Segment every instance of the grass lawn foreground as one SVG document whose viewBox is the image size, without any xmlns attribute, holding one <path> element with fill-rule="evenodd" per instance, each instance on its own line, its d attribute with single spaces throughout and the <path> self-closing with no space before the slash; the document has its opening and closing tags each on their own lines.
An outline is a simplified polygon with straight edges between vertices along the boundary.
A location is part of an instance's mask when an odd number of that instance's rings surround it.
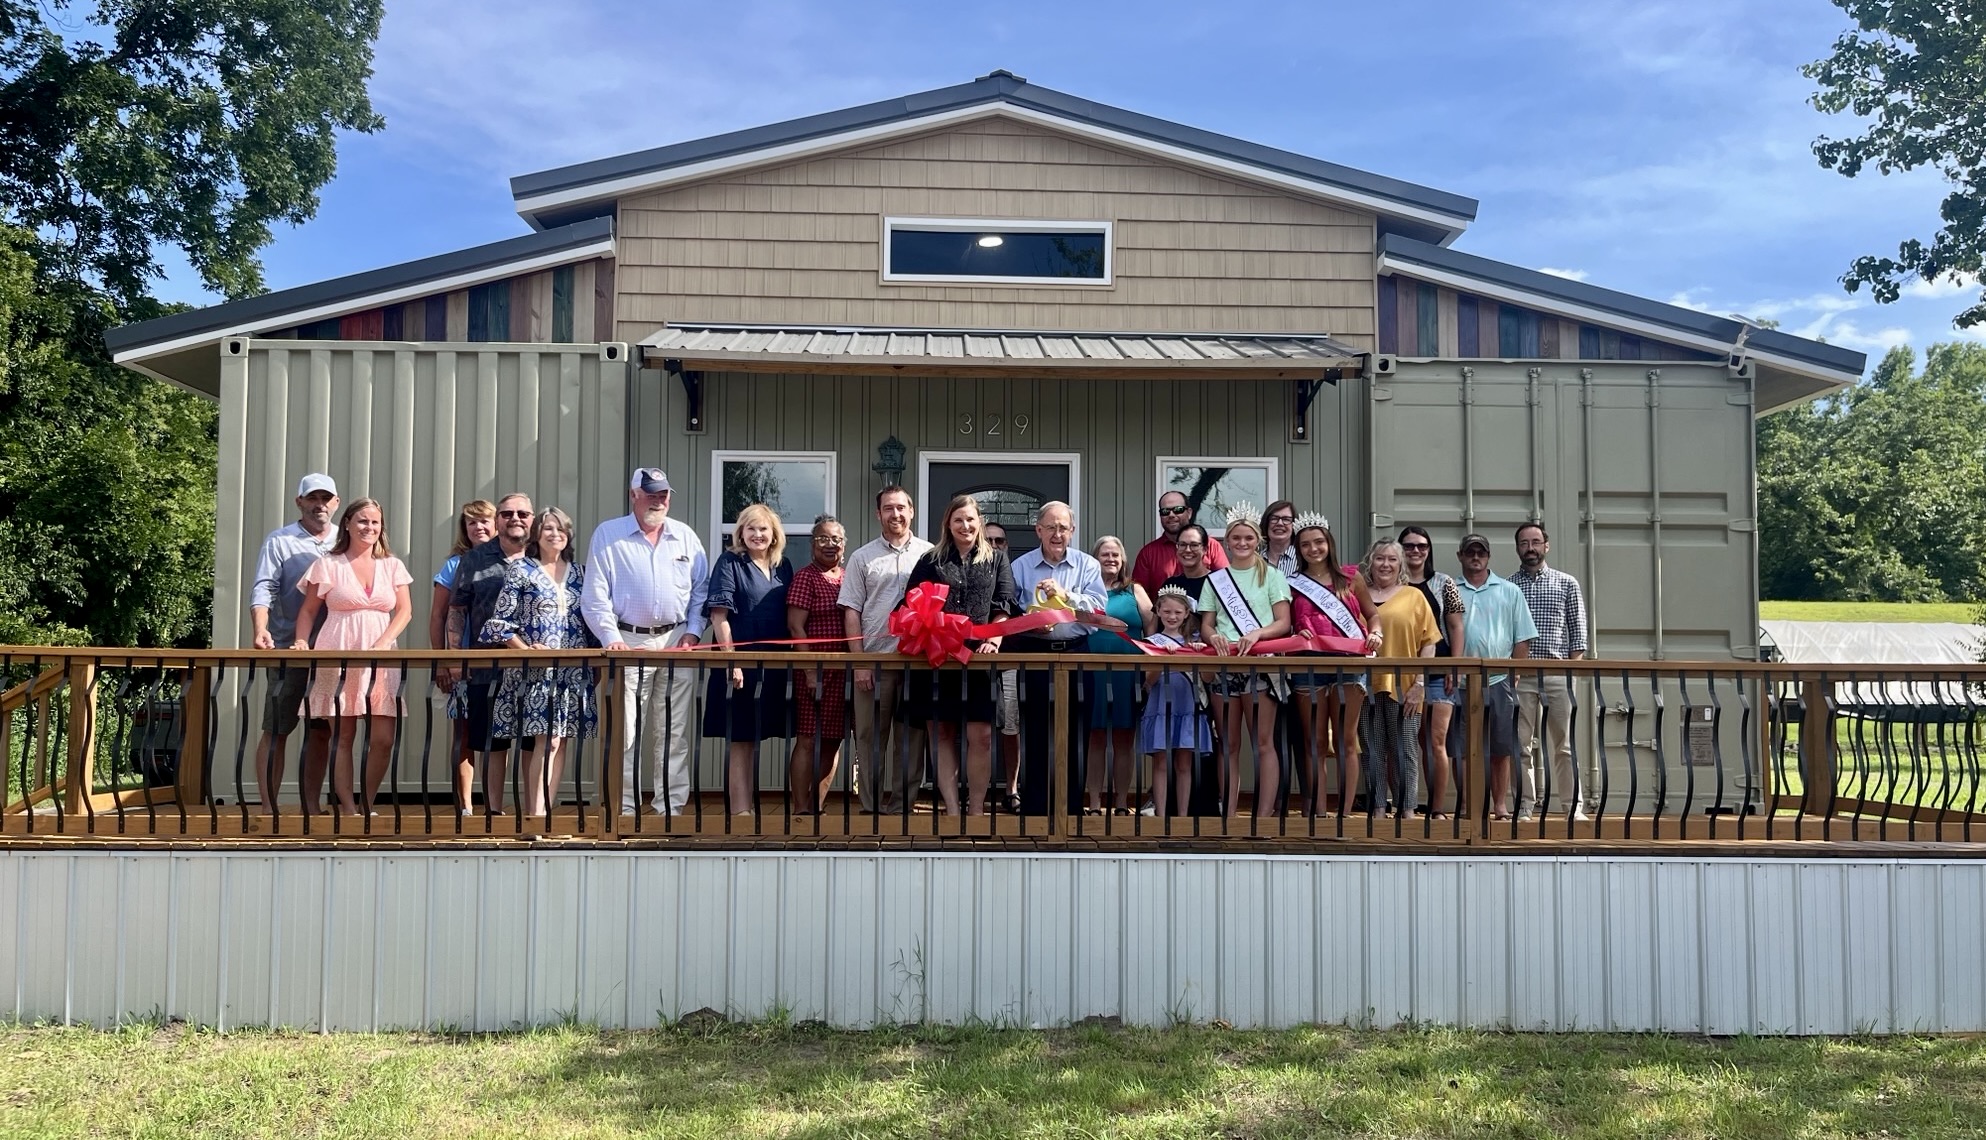
<svg viewBox="0 0 1986 1140">
<path fill-rule="evenodd" d="M 36 1027 L 0 1029 L 0 1137 L 41 1137 L 620 1137 L 1194 1137 L 1953 1137 L 1986 1135 L 1986 1038 L 1718 1039 L 1616 1035 L 1523 1035 L 1430 1029 L 1377 1032 L 1328 1027 L 1254 1033 L 1195 1026 L 1156 1032 L 1091 1026 L 1052 1032 L 917 1027 L 860 1033 L 769 1023 L 612 1034 L 573 1027 L 484 1036 L 231 1033 L 142 1025 L 114 1031 Z"/>
</svg>

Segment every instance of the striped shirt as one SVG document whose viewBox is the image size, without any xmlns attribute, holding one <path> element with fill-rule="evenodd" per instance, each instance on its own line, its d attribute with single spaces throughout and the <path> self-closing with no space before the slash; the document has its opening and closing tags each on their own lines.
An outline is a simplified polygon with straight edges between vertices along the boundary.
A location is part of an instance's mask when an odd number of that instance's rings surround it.
<svg viewBox="0 0 1986 1140">
<path fill-rule="evenodd" d="M 1546 565 L 1534 573 L 1522 568 L 1510 577 L 1525 597 L 1539 635 L 1531 643 L 1531 656 L 1559 660 L 1569 659 L 1588 650 L 1586 609 L 1580 584 L 1573 576 Z"/>
<path fill-rule="evenodd" d="M 603 522 L 596 528 L 589 543 L 582 612 L 587 623 L 603 646 L 626 641 L 618 623 L 645 627 L 686 624 L 688 634 L 701 638 L 705 625 L 705 605 L 710 569 L 705 549 L 695 531 L 679 521 L 667 518 L 657 541 L 651 544 L 641 532 L 638 522 L 631 513 Z"/>
</svg>

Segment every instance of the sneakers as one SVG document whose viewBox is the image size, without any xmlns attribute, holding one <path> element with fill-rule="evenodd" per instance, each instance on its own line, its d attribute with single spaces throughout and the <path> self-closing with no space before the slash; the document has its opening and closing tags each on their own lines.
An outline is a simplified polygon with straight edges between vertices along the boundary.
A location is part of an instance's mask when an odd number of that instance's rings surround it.
<svg viewBox="0 0 1986 1140">
<path fill-rule="evenodd" d="M 1571 818 L 1572 822 L 1590 822 L 1591 817 L 1584 807 L 1574 808 Z"/>
<path fill-rule="evenodd" d="M 1532 822 L 1535 817 L 1533 809 L 1527 805 L 1519 811 L 1516 816 L 1516 822 L 1523 823 Z"/>
</svg>

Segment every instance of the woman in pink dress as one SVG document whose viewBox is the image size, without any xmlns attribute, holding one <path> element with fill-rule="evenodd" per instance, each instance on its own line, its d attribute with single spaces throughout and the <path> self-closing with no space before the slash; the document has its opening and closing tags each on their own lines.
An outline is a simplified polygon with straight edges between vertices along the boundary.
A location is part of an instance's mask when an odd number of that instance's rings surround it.
<svg viewBox="0 0 1986 1140">
<path fill-rule="evenodd" d="M 335 547 L 304 574 L 299 583 L 305 595 L 296 628 L 310 630 L 321 605 L 326 616 L 313 644 L 300 637 L 291 648 L 341 651 L 356 654 L 396 648 L 397 637 L 411 620 L 410 573 L 391 552 L 384 535 L 383 510 L 377 501 L 362 497 L 344 510 Z M 369 813 L 391 755 L 399 711 L 400 669 L 368 667 L 363 661 L 324 664 L 315 667 L 307 700 L 310 717 L 334 719 L 336 736 L 331 781 L 338 810 L 354 814 L 353 753 L 361 719 L 369 722 L 364 768 L 365 806 Z"/>
</svg>

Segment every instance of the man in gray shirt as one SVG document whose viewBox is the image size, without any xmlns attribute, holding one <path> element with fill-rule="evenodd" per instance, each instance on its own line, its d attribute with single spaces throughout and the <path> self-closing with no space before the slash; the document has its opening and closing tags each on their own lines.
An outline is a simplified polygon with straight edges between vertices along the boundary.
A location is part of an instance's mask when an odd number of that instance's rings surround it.
<svg viewBox="0 0 1986 1140">
<path fill-rule="evenodd" d="M 888 633 L 889 616 L 903 598 L 911 568 L 933 545 L 910 532 L 915 510 L 909 493 L 901 486 L 889 486 L 878 494 L 876 504 L 883 535 L 855 551 L 848 559 L 838 600 L 844 610 L 845 633 L 866 653 L 896 653 L 898 640 Z M 864 812 L 908 810 L 922 779 L 927 731 L 923 725 L 895 724 L 894 714 L 905 676 L 904 670 L 857 667 L 853 671 L 855 773 Z M 893 729 L 903 756 L 888 798 L 882 794 Z"/>
<path fill-rule="evenodd" d="M 332 522 L 340 502 L 334 482 L 327 474 L 311 473 L 301 479 L 295 500 L 299 520 L 268 533 L 259 551 L 251 592 L 252 645 L 258 649 L 288 648 L 297 637 L 296 620 L 304 598 L 298 583 L 305 572 L 333 547 L 338 531 Z M 256 753 L 255 770 L 261 814 L 273 814 L 284 773 L 287 739 L 299 724 L 310 672 L 305 666 L 278 666 L 265 670 L 268 685 L 263 714 L 263 734 Z M 299 793 L 304 813 L 317 813 L 328 767 L 329 725 L 320 719 L 306 728 Z"/>
</svg>

